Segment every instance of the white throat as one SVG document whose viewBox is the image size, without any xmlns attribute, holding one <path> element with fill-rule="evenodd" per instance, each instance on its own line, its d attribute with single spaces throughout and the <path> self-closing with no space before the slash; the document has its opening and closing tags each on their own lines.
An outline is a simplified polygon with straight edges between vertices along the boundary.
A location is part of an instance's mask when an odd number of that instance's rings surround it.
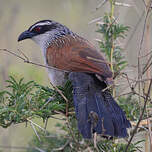
<svg viewBox="0 0 152 152">
<path fill-rule="evenodd" d="M 44 57 L 44 61 L 47 66 L 48 66 L 47 62 L 46 61 L 46 51 L 48 47 L 49 46 L 50 46 L 52 41 L 55 39 L 54 35 L 58 33 L 57 32 L 55 29 L 54 31 L 50 31 L 43 34 L 38 35 L 33 37 L 32 40 L 39 45 L 42 51 Z M 58 70 L 56 70 L 52 68 L 51 70 L 51 68 L 47 70 L 49 75 L 50 81 L 56 86 L 60 86 L 58 85 L 62 86 L 66 81 L 67 80 L 65 72 Z"/>
<path fill-rule="evenodd" d="M 46 56 L 46 48 L 50 45 L 51 39 L 51 32 L 47 32 L 43 34 L 42 34 L 32 37 L 32 40 L 39 45 L 43 52 L 43 55 Z"/>
</svg>

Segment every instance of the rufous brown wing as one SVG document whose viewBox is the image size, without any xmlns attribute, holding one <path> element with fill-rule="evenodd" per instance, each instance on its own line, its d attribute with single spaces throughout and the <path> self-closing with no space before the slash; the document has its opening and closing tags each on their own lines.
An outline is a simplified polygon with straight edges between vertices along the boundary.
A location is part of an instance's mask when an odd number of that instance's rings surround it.
<svg viewBox="0 0 152 152">
<path fill-rule="evenodd" d="M 53 44 L 49 46 L 46 53 L 47 62 L 49 66 L 52 66 L 62 70 L 76 72 L 82 72 L 99 74 L 105 78 L 110 78 L 112 77 L 112 73 L 110 69 L 108 64 L 103 57 L 100 52 L 98 52 L 94 46 L 86 40 L 81 37 L 77 36 L 74 37 L 70 35 L 66 35 L 66 36 L 59 38 L 52 43 Z"/>
</svg>

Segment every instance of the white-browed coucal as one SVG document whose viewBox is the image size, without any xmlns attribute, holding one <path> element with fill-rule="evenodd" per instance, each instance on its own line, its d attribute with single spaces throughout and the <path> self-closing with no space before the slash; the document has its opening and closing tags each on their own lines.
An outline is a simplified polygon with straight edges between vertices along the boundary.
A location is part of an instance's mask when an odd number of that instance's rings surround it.
<svg viewBox="0 0 152 152">
<path fill-rule="evenodd" d="M 84 138 L 91 138 L 93 133 L 118 137 L 127 137 L 127 128 L 131 126 L 125 115 L 123 111 L 118 105 L 111 95 L 109 90 L 102 91 L 112 79 L 112 73 L 110 69 L 108 64 L 101 54 L 89 41 L 85 39 L 73 32 L 65 26 L 57 22 L 50 20 L 42 20 L 32 25 L 29 29 L 24 32 L 19 36 L 18 41 L 26 39 L 32 39 L 41 47 L 46 65 L 57 68 L 56 69 L 50 68 L 48 69 L 50 80 L 54 85 L 63 85 L 68 78 L 72 82 L 73 88 L 73 97 L 79 132 L 81 133 Z M 68 72 L 68 77 L 66 76 Z"/>
</svg>

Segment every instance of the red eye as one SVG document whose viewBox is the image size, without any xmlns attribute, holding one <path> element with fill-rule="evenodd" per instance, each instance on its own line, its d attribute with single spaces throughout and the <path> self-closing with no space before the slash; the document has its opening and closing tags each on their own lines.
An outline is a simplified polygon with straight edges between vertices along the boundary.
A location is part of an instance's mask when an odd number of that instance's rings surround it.
<svg viewBox="0 0 152 152">
<path fill-rule="evenodd" d="M 41 28 L 42 27 L 37 27 L 33 30 L 36 32 L 40 32 Z"/>
</svg>

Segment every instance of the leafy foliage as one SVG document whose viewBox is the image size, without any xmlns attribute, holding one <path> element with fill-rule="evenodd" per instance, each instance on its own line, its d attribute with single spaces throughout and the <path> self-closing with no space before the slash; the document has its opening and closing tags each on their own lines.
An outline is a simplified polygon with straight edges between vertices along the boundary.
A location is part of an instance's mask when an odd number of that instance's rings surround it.
<svg viewBox="0 0 152 152">
<path fill-rule="evenodd" d="M 57 113 L 54 111 L 59 111 L 65 114 L 65 101 L 59 93 L 53 89 L 39 85 L 33 81 L 25 82 L 21 78 L 18 82 L 12 77 L 7 81 L 8 85 L 9 91 L 4 91 L 0 92 L 0 125 L 3 127 L 7 127 L 14 123 L 20 123 L 25 122 L 29 119 L 36 117 L 42 118 L 44 120 Z M 116 152 L 123 151 L 126 145 L 121 143 L 116 144 L 114 140 L 104 139 L 99 137 L 96 148 L 95 148 L 92 140 L 84 140 L 78 131 L 77 125 L 77 121 L 73 112 L 73 106 L 71 102 L 69 104 L 69 112 L 71 112 L 70 116 L 66 120 L 66 124 L 58 123 L 57 126 L 60 130 L 65 131 L 61 134 L 56 134 L 50 133 L 46 131 L 39 131 L 38 134 L 41 140 L 40 142 L 37 137 L 38 136 L 34 136 L 32 140 L 29 144 L 30 147 L 36 147 L 45 151 L 50 151 L 63 150 L 66 152 L 70 152 L 71 150 L 75 152 L 79 150 L 84 150 L 89 149 L 93 151 Z M 64 87 L 57 87 L 61 90 L 68 100 L 72 102 L 72 88 L 71 84 L 68 80 Z M 120 99 L 120 104 L 127 112 L 129 118 L 133 115 L 129 113 L 132 108 L 125 109 L 128 106 L 124 106 L 124 99 Z M 132 152 L 139 148 L 138 145 L 135 144 L 130 146 L 130 148 L 128 152 Z M 28 151 L 31 152 L 38 152 L 38 149 L 34 148 L 29 148 Z M 53 96 L 53 100 L 49 101 L 48 99 Z M 126 100 L 130 100 L 129 98 Z"/>
<path fill-rule="evenodd" d="M 130 120 L 134 121 L 139 119 L 140 113 L 140 105 L 139 105 L 137 100 L 135 98 L 134 99 L 132 95 L 129 95 L 129 96 L 125 98 L 126 97 L 119 97 L 118 99 L 120 108 L 121 107 L 125 112 L 128 119 L 129 117 L 129 121 Z"/>
<path fill-rule="evenodd" d="M 71 118 L 68 125 L 64 125 L 64 127 L 61 123 L 60 126 L 63 130 L 64 128 L 65 133 L 64 135 L 62 134 L 58 135 L 47 132 L 48 133 L 40 132 L 39 131 L 40 138 L 41 136 L 41 140 L 40 142 L 36 136 L 35 135 L 30 143 L 29 142 L 30 147 L 37 147 L 46 152 L 52 151 L 61 151 L 68 152 L 72 151 L 73 152 L 82 151 L 107 152 L 123 152 L 125 149 L 127 143 L 123 140 L 122 142 L 116 143 L 115 140 L 111 140 L 104 138 L 99 137 L 98 140 L 96 147 L 95 148 L 93 140 L 84 140 L 80 134 L 79 134 L 76 126 L 76 119 L 72 118 Z M 136 152 L 138 148 L 139 149 L 141 148 L 138 144 L 144 141 L 138 141 L 130 146 L 128 150 L 128 152 Z M 32 149 L 28 152 L 38 152 L 38 150 L 34 149 Z M 70 125 L 70 129 L 69 127 Z"/>
<path fill-rule="evenodd" d="M 119 73 L 120 71 L 124 69 L 127 64 L 127 63 L 124 59 L 124 57 L 121 52 L 122 52 L 123 49 L 116 43 L 119 38 L 123 38 L 124 39 L 126 35 L 127 30 L 128 32 L 129 27 L 127 26 L 121 25 L 123 24 L 116 23 L 116 20 L 111 18 L 110 14 L 105 14 L 103 21 L 103 23 L 99 23 L 97 32 L 101 33 L 103 38 L 103 41 L 101 42 L 99 42 L 100 47 L 102 52 L 107 56 L 109 61 L 112 62 L 111 60 L 114 59 L 113 63 L 112 64 L 114 65 L 114 69 L 115 73 Z"/>
<path fill-rule="evenodd" d="M 27 118 L 39 117 L 45 120 L 55 113 L 54 111 L 60 111 L 64 113 L 65 113 L 65 101 L 59 93 L 55 90 L 48 87 L 44 87 L 37 84 L 33 81 L 30 81 L 26 83 L 23 80 L 23 78 L 21 79 L 17 82 L 11 75 L 9 80 L 7 80 L 8 84 L 7 88 L 11 89 L 9 90 L 11 91 L 4 91 L 0 92 L 0 126 L 5 127 L 9 127 L 12 123 L 16 124 L 17 123 L 21 123 L 27 121 Z M 70 102 L 72 99 L 72 93 L 67 94 L 68 90 L 71 89 L 71 85 L 68 81 L 65 85 L 66 89 L 61 87 L 58 88 L 63 91 L 63 94 L 67 95 L 67 99 L 68 98 Z M 50 97 L 54 97 L 50 99 Z"/>
<path fill-rule="evenodd" d="M 64 136 L 48 133 L 50 132 L 45 133 L 41 131 L 38 132 L 38 133 L 41 139 L 41 142 L 40 142 L 35 135 L 32 140 L 31 142 L 30 140 L 29 146 L 32 147 L 37 147 L 41 149 L 46 152 L 47 152 L 51 151 L 49 150 L 54 151 L 65 145 L 67 141 L 67 137 L 66 139 Z M 68 144 L 64 149 L 64 151 L 70 152 L 70 147 Z M 28 150 L 28 152 L 38 152 L 38 150 L 36 149 L 31 148 L 33 149 Z"/>
</svg>

